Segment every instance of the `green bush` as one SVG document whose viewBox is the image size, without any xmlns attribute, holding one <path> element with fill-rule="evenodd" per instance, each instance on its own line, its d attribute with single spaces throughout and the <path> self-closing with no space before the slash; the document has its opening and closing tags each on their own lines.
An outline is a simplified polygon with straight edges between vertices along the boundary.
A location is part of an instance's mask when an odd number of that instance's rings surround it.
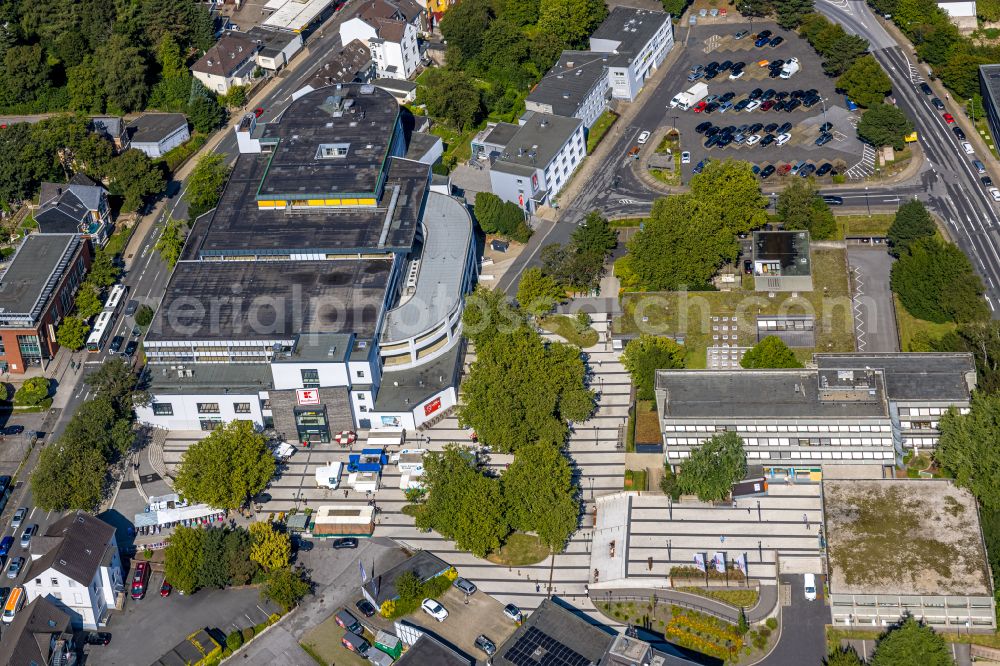
<svg viewBox="0 0 1000 666">
<path fill-rule="evenodd" d="M 44 377 L 34 377 L 26 380 L 16 392 L 14 398 L 14 404 L 18 406 L 33 406 L 38 405 L 49 396 L 50 381 Z"/>
<path fill-rule="evenodd" d="M 153 309 L 147 305 L 141 305 L 135 313 L 135 323 L 141 327 L 147 327 L 152 321 L 154 314 Z"/>
<path fill-rule="evenodd" d="M 259 635 L 265 629 L 269 626 L 267 622 L 263 622 L 254 626 L 255 635 Z"/>
<path fill-rule="evenodd" d="M 777 629 L 778 625 L 777 619 L 773 617 L 766 618 L 765 624 L 768 629 L 773 630 Z"/>
<path fill-rule="evenodd" d="M 238 631 L 232 631 L 226 638 L 226 645 L 230 650 L 234 651 L 238 649 L 243 645 L 244 641 L 242 633 Z"/>
<path fill-rule="evenodd" d="M 242 630 L 242 636 L 243 642 L 251 641 L 255 634 L 254 627 L 250 626 L 252 627 L 247 627 Z"/>
</svg>

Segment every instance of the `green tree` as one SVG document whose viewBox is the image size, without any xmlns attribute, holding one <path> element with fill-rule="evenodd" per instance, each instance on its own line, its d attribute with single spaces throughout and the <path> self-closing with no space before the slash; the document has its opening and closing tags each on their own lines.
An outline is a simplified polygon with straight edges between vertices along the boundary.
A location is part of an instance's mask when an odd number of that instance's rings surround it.
<svg viewBox="0 0 1000 666">
<path fill-rule="evenodd" d="M 935 459 L 945 472 L 954 478 L 957 484 L 970 490 L 985 508 L 994 511 L 1000 510 L 1000 452 L 996 451 L 997 425 L 1000 420 L 1000 394 L 987 394 L 977 393 L 973 397 L 969 413 L 964 415 L 952 408 L 941 418 L 939 425 L 941 433 L 935 455 Z"/>
<path fill-rule="evenodd" d="M 525 211 L 515 203 L 504 201 L 491 192 L 480 192 L 476 194 L 474 211 L 480 226 L 486 234 L 498 234 L 519 242 L 527 242 L 532 232 L 525 222 Z"/>
<path fill-rule="evenodd" d="M 534 267 L 524 270 L 518 285 L 517 299 L 523 310 L 531 314 L 539 316 L 548 313 L 559 303 L 565 299 L 565 288 L 553 279 L 543 274 L 540 268 Z"/>
<path fill-rule="evenodd" d="M 805 16 L 813 12 L 813 0 L 779 0 L 775 4 L 778 25 L 785 30 L 790 30 L 798 27 Z"/>
<path fill-rule="evenodd" d="M 863 113 L 857 127 L 858 136 L 865 141 L 877 147 L 890 146 L 897 150 L 903 149 L 905 143 L 904 139 L 906 135 L 913 131 L 913 124 L 896 106 L 884 104 L 875 104 Z"/>
<path fill-rule="evenodd" d="M 31 406 L 38 405 L 49 396 L 50 390 L 50 380 L 44 377 L 31 377 L 22 383 L 21 387 L 16 390 L 14 397 L 14 404 L 18 406 Z"/>
<path fill-rule="evenodd" d="M 175 528 L 166 548 L 164 556 L 165 568 L 165 577 L 179 591 L 189 595 L 198 589 L 199 574 L 203 557 L 203 546 L 204 536 L 207 531 L 195 528 L 180 526 Z"/>
<path fill-rule="evenodd" d="M 189 204 L 189 218 L 191 222 L 217 205 L 229 175 L 229 170 L 224 161 L 221 153 L 208 153 L 200 158 L 189 178 L 186 197 Z"/>
<path fill-rule="evenodd" d="M 475 61 L 479 71 L 486 73 L 490 80 L 526 83 L 530 82 L 530 75 L 521 66 L 529 57 L 529 40 L 516 24 L 503 18 L 497 18 L 490 25 L 483 37 L 483 45 Z"/>
<path fill-rule="evenodd" d="M 940 323 L 949 321 L 962 322 L 984 320 L 989 317 L 989 311 L 983 298 L 984 290 L 982 283 L 965 254 L 955 246 L 933 237 L 913 241 L 907 250 L 892 266 L 890 284 L 909 313 L 918 318 Z"/>
<path fill-rule="evenodd" d="M 566 46 L 580 46 L 607 15 L 607 8 L 602 0 L 541 0 L 537 30 L 557 36 Z"/>
<path fill-rule="evenodd" d="M 589 291 L 598 287 L 601 279 L 605 272 L 605 260 L 607 256 L 603 253 L 583 251 L 576 248 L 575 243 L 571 242 L 567 245 L 551 244 L 543 247 L 539 255 L 542 265 L 542 272 L 559 283 L 581 291 Z"/>
<path fill-rule="evenodd" d="M 865 666 L 854 649 L 850 647 L 841 647 L 829 653 L 823 662 L 824 666 Z"/>
<path fill-rule="evenodd" d="M 750 628 L 750 625 L 746 615 L 745 611 L 741 606 L 736 630 L 738 635 L 745 636 L 748 632 Z"/>
<path fill-rule="evenodd" d="M 223 106 L 231 108 L 240 108 L 247 104 L 248 99 L 247 94 L 247 86 L 241 85 L 231 87 L 224 97 L 220 98 L 220 102 Z"/>
<path fill-rule="evenodd" d="M 411 571 L 406 571 L 396 581 L 396 591 L 400 598 L 407 601 L 419 600 L 424 596 L 423 585 L 417 575 Z"/>
<path fill-rule="evenodd" d="M 669 466 L 667 466 L 661 479 L 660 484 L 660 491 L 669 496 L 675 501 L 679 500 L 682 493 L 677 475 Z"/>
<path fill-rule="evenodd" d="M 682 464 L 678 479 L 682 494 L 696 494 L 701 501 L 719 501 L 729 496 L 732 484 L 744 478 L 747 470 L 746 455 L 741 437 L 734 432 L 728 432 L 715 435 L 701 446 L 692 450 L 690 456 Z"/>
<path fill-rule="evenodd" d="M 97 290 L 94 286 L 85 281 L 76 296 L 75 302 L 76 314 L 83 319 L 88 320 L 102 311 L 103 305 Z"/>
<path fill-rule="evenodd" d="M 870 55 L 866 55 L 857 59 L 844 73 L 837 81 L 837 88 L 845 91 L 848 96 L 861 107 L 867 108 L 884 101 L 887 96 L 891 94 L 892 86 L 891 81 L 879 63 Z"/>
<path fill-rule="evenodd" d="M 573 482 L 573 471 L 568 460 L 561 450 L 551 446 L 536 444 L 521 448 L 514 460 L 501 477 L 501 487 L 511 526 L 516 530 L 535 533 L 554 552 L 561 551 L 568 538 L 577 527 L 580 511 L 580 505 L 577 499 L 578 488 Z"/>
<path fill-rule="evenodd" d="M 804 180 L 800 178 L 791 181 L 779 195 L 776 206 L 777 215 L 785 230 L 807 229 L 815 240 L 832 238 L 836 232 L 836 223 L 833 213 L 820 195 L 813 179 Z"/>
<path fill-rule="evenodd" d="M 773 368 L 801 368 L 802 365 L 781 338 L 772 335 L 764 338 L 744 354 L 741 360 L 742 367 L 750 369 Z"/>
<path fill-rule="evenodd" d="M 96 50 L 94 61 L 97 80 L 103 88 L 109 112 L 122 113 L 138 110 L 143 107 L 149 92 L 147 81 L 147 64 L 141 48 L 120 35 L 113 35 L 108 41 Z"/>
<path fill-rule="evenodd" d="M 190 500 L 205 503 L 218 508 L 237 509 L 247 504 L 252 497 L 262 491 L 275 473 L 275 461 L 263 436 L 255 432 L 252 423 L 248 421 L 234 421 L 217 428 L 207 437 L 189 448 L 182 457 L 175 484 L 178 491 Z"/>
<path fill-rule="evenodd" d="M 187 113 L 190 121 L 196 131 L 203 133 L 209 133 L 222 126 L 226 118 L 226 113 L 214 95 L 198 95 L 187 105 Z"/>
<path fill-rule="evenodd" d="M 35 101 L 45 94 L 50 85 L 50 75 L 51 67 L 40 44 L 11 46 L 6 52 L 4 58 L 3 79 L 4 88 L 9 99 L 3 101 L 15 103 L 30 103 Z"/>
<path fill-rule="evenodd" d="M 143 405 L 149 403 L 149 394 L 137 388 L 137 379 L 129 363 L 119 357 L 108 358 L 96 371 L 91 373 L 84 378 L 85 383 L 92 389 L 97 397 L 106 397 L 111 401 L 116 413 L 120 417 L 131 417 L 133 405 Z"/>
<path fill-rule="evenodd" d="M 496 338 L 524 327 L 527 319 L 522 312 L 508 300 L 502 291 L 489 289 L 481 285 L 467 298 L 463 314 L 463 335 L 471 340 L 478 346 L 484 346 Z"/>
<path fill-rule="evenodd" d="M 733 229 L 733 234 L 745 233 L 762 226 L 767 222 L 766 209 L 769 201 L 761 193 L 760 184 L 749 163 L 735 160 L 711 161 L 701 173 L 693 177 L 690 182 L 691 194 L 700 203 L 717 207 L 724 228 Z"/>
<path fill-rule="evenodd" d="M 198 577 L 197 588 L 203 588 L 224 589 L 229 582 L 229 571 L 226 562 L 223 558 L 226 530 L 221 528 L 205 529 L 202 538 L 202 553 L 201 560 L 198 570 Z"/>
<path fill-rule="evenodd" d="M 179 259 L 186 238 L 185 229 L 187 225 L 185 221 L 175 219 L 171 216 L 167 220 L 165 224 L 164 229 L 156 243 L 155 248 L 161 258 L 170 268 L 174 267 Z"/>
<path fill-rule="evenodd" d="M 96 253 L 88 274 L 87 281 L 99 289 L 103 289 L 109 287 L 117 282 L 121 271 L 114 261 L 114 257 L 109 254 L 104 248 L 99 248 Z"/>
<path fill-rule="evenodd" d="M 311 584 L 300 569 L 294 569 L 286 567 L 275 571 L 270 574 L 265 582 L 261 592 L 263 597 L 281 606 L 286 613 L 294 607 L 311 591 Z"/>
<path fill-rule="evenodd" d="M 838 38 L 826 54 L 822 65 L 825 73 L 831 76 L 839 76 L 847 71 L 869 48 L 869 42 L 860 36 L 849 34 L 845 34 Z"/>
<path fill-rule="evenodd" d="M 656 370 L 684 368 L 685 349 L 670 338 L 643 335 L 638 338 L 629 341 L 621 356 L 621 363 L 630 374 L 636 390 L 636 397 L 640 400 L 654 400 L 655 376 Z"/>
<path fill-rule="evenodd" d="M 448 62 L 457 67 L 462 67 L 464 63 L 476 58 L 483 46 L 483 38 L 493 18 L 493 11 L 489 0 L 465 0 L 449 8 L 440 21 L 440 28 L 442 35 L 448 46 Z"/>
<path fill-rule="evenodd" d="M 234 586 L 243 585 L 251 581 L 258 570 L 258 564 L 250 559 L 251 538 L 247 530 L 241 529 L 227 530 L 221 559 L 225 561 L 229 577 L 229 583 Z"/>
<path fill-rule="evenodd" d="M 599 254 L 605 257 L 614 250 L 618 241 L 618 234 L 611 226 L 608 220 L 600 212 L 595 210 L 589 213 L 582 224 L 572 231 L 571 238 L 571 243 L 574 249 L 578 252 Z"/>
<path fill-rule="evenodd" d="M 288 566 L 291 558 L 291 542 L 288 534 L 277 531 L 272 523 L 266 522 L 255 522 L 250 524 L 249 529 L 252 541 L 249 557 L 267 571 L 279 569 Z"/>
<path fill-rule="evenodd" d="M 871 666 L 953 666 L 954 662 L 947 644 L 942 636 L 938 634 L 930 627 L 908 615 L 893 627 L 878 640 L 870 662 Z"/>
<path fill-rule="evenodd" d="M 80 349 L 85 345 L 90 329 L 89 325 L 82 319 L 78 316 L 69 316 L 62 321 L 56 332 L 56 340 L 59 345 L 70 349 L 76 351 Z"/>
<path fill-rule="evenodd" d="M 117 415 L 112 399 L 103 395 L 99 395 L 83 403 L 74 414 L 67 425 L 62 438 L 67 444 L 83 448 L 98 450 L 105 460 L 114 460 L 129 449 L 134 440 L 131 419 Z"/>
<path fill-rule="evenodd" d="M 103 497 L 107 468 L 106 463 L 99 450 L 74 445 L 60 438 L 42 448 L 39 460 L 30 476 L 32 498 L 36 506 L 46 511 L 62 511 L 76 509 L 91 511 L 97 508 Z"/>
<path fill-rule="evenodd" d="M 236 630 L 226 636 L 226 647 L 232 652 L 234 652 L 243 646 L 243 640 L 242 631 Z"/>
<path fill-rule="evenodd" d="M 153 319 L 154 313 L 153 309 L 149 306 L 144 304 L 139 307 L 135 315 L 135 323 L 141 327 L 145 327 L 150 325 Z"/>
<path fill-rule="evenodd" d="M 452 68 L 432 68 L 423 73 L 423 84 L 418 90 L 418 102 L 427 105 L 428 113 L 445 120 L 456 128 L 463 131 L 478 124 L 483 115 L 483 105 L 480 90 L 465 72 Z"/>
<path fill-rule="evenodd" d="M 936 226 L 933 219 L 922 202 L 917 199 L 913 199 L 900 206 L 888 231 L 887 236 L 890 254 L 897 258 L 908 251 L 911 244 L 918 240 L 933 237 L 936 232 Z"/>
<path fill-rule="evenodd" d="M 112 159 L 108 165 L 109 188 L 112 194 L 124 197 L 122 210 L 129 212 L 137 210 L 146 199 L 163 191 L 166 182 L 162 169 L 158 166 L 144 153 L 135 149 L 130 149 Z"/>
</svg>

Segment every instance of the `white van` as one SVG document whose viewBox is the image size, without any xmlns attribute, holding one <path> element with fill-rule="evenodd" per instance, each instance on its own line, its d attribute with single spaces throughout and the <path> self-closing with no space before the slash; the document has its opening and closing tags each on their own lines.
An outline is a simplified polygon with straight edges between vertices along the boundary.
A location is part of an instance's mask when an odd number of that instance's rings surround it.
<svg viewBox="0 0 1000 666">
<path fill-rule="evenodd" d="M 815 574 L 807 573 L 804 576 L 804 593 L 805 599 L 811 601 L 816 600 L 817 597 L 816 580 Z"/>
</svg>

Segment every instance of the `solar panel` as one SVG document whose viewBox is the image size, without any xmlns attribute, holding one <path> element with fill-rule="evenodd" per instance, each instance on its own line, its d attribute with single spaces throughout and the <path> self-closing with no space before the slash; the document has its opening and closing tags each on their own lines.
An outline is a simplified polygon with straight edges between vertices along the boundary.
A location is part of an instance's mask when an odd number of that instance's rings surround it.
<svg viewBox="0 0 1000 666">
<path fill-rule="evenodd" d="M 569 647 L 534 627 L 530 627 L 504 655 L 504 658 L 517 666 L 590 666 L 594 663 Z"/>
</svg>

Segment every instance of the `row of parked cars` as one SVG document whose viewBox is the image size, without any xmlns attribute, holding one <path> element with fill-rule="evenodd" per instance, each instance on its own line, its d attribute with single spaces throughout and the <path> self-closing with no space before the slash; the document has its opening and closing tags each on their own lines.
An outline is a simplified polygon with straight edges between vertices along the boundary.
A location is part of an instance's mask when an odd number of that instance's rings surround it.
<svg viewBox="0 0 1000 666">
<path fill-rule="evenodd" d="M 733 125 L 722 127 L 713 125 L 710 121 L 706 121 L 696 126 L 695 131 L 705 136 L 704 147 L 709 149 L 715 147 L 725 147 L 731 144 L 752 146 L 756 145 L 767 146 L 773 144 L 780 147 L 791 139 L 790 131 L 794 126 L 788 122 L 783 124 L 773 123 L 766 125 L 762 123 L 746 124 L 738 126 Z M 822 146 L 832 140 L 832 123 L 826 122 L 820 126 L 820 134 L 814 142 L 816 146 Z"/>
<path fill-rule="evenodd" d="M 806 160 L 802 160 L 797 162 L 774 165 L 768 164 L 762 167 L 756 164 L 752 166 L 752 171 L 762 179 L 766 179 L 776 173 L 780 176 L 799 176 L 804 178 L 814 175 L 821 177 L 828 175 L 837 175 L 840 171 L 830 163 L 826 162 L 818 166 Z M 839 197 L 830 197 L 826 202 L 834 206 L 844 203 Z"/>
<path fill-rule="evenodd" d="M 729 110 L 751 112 L 759 110 L 763 112 L 772 111 L 780 111 L 791 112 L 801 107 L 807 109 L 820 102 L 822 98 L 816 89 L 787 91 L 764 90 L 757 88 L 750 93 L 744 98 L 736 100 L 736 93 L 731 91 L 720 95 L 710 95 L 696 104 L 693 108 L 695 113 L 701 113 L 710 114 L 716 111 L 723 113 Z"/>
</svg>

